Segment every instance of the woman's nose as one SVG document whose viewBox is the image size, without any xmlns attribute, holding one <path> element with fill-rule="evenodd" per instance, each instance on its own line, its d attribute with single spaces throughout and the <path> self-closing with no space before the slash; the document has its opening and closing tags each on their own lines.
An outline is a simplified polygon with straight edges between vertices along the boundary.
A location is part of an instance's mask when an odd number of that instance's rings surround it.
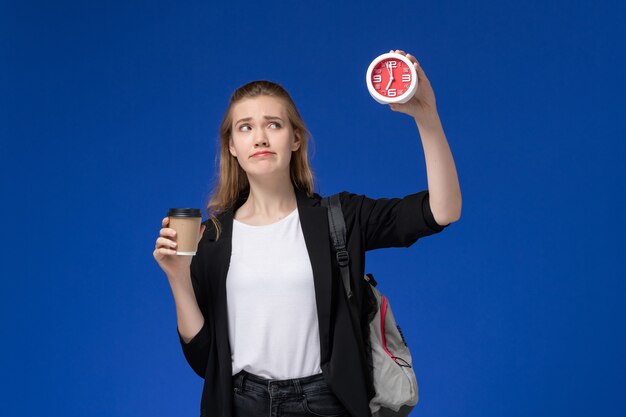
<svg viewBox="0 0 626 417">
<path fill-rule="evenodd" d="M 268 142 L 267 138 L 263 132 L 260 132 L 256 137 L 255 143 L 255 147 L 259 147 L 261 146 L 265 147 L 268 146 Z"/>
</svg>

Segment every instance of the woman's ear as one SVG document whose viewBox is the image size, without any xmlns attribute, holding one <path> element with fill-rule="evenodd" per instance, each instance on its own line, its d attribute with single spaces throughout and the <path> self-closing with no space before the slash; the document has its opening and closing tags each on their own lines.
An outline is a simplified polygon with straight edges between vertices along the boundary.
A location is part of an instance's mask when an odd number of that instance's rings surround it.
<svg viewBox="0 0 626 417">
<path fill-rule="evenodd" d="M 297 151 L 300 147 L 301 144 L 300 133 L 299 131 L 294 131 L 294 141 L 291 148 L 292 151 Z"/>
<path fill-rule="evenodd" d="M 229 140 L 229 150 L 232 156 L 237 157 L 236 151 L 234 147 L 233 142 L 232 135 Z"/>
</svg>

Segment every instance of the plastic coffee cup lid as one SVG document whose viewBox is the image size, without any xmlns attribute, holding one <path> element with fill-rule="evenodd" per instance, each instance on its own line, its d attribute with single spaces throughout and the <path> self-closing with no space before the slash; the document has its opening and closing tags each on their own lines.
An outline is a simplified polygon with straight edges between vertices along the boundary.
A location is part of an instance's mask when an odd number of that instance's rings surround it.
<svg viewBox="0 0 626 417">
<path fill-rule="evenodd" d="M 168 217 L 202 217 L 202 214 L 200 209 L 196 208 L 170 208 L 168 213 Z"/>
</svg>

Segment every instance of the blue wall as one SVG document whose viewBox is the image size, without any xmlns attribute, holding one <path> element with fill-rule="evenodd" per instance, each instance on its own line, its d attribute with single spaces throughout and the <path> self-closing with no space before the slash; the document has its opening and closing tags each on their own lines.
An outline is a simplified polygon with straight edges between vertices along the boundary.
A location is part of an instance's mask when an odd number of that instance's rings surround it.
<svg viewBox="0 0 626 417">
<path fill-rule="evenodd" d="M 419 241 L 409 249 L 388 249 L 370 253 L 367 264 L 389 296 L 413 352 L 421 397 L 415 416 L 626 416 L 626 294 L 624 250 L 625 65 L 626 9 L 623 2 L 443 1 L 426 2 L 246 2 L 64 1 L 5 1 L 0 4 L 0 157 L 2 204 L 1 299 L 0 416 L 198 416 L 202 382 L 185 363 L 177 338 L 175 308 L 167 280 L 151 255 L 162 217 L 170 206 L 204 206 L 213 182 L 217 129 L 231 91 L 247 81 L 264 78 L 280 82 L 290 91 L 316 141 L 312 161 L 322 195 L 345 189 L 375 197 L 401 196 L 427 188 L 424 156 L 416 126 L 411 119 L 371 100 L 363 77 L 372 58 L 391 49 L 403 49 L 417 56 L 435 88 L 439 112 L 456 162 L 463 194 L 463 217 L 440 234 Z"/>
</svg>

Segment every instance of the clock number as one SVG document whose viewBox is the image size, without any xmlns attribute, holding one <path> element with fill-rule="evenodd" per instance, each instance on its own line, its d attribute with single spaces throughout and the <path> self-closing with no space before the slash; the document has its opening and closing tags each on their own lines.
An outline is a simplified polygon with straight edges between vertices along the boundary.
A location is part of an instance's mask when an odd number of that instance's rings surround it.
<svg viewBox="0 0 626 417">
<path fill-rule="evenodd" d="M 387 62 L 387 65 L 389 65 L 389 67 L 393 69 L 397 68 L 398 61 L 392 60 L 391 60 Z"/>
<path fill-rule="evenodd" d="M 411 81 L 411 75 L 409 74 L 402 74 L 402 81 L 403 83 L 407 83 Z"/>
<path fill-rule="evenodd" d="M 373 76 L 373 82 L 376 83 L 381 83 L 382 81 L 382 76 L 379 74 L 377 74 Z"/>
<path fill-rule="evenodd" d="M 388 97 L 394 97 L 398 94 L 396 94 L 396 89 L 391 89 L 387 90 L 387 93 Z"/>
</svg>

